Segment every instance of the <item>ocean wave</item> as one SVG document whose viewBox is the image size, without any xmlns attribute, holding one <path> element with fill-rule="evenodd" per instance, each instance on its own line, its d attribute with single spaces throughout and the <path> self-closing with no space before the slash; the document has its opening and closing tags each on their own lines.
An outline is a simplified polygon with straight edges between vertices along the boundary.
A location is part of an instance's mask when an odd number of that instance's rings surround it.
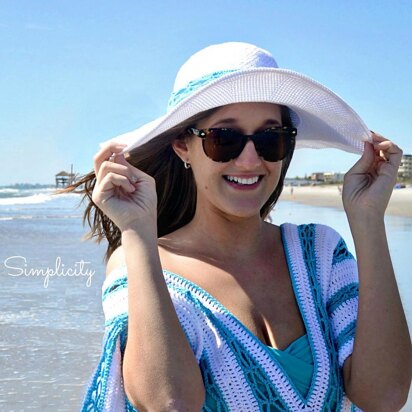
<svg viewBox="0 0 412 412">
<path fill-rule="evenodd" d="M 20 191 L 18 189 L 8 188 L 1 188 L 0 191 L 0 193 L 6 193 L 4 194 L 11 193 L 16 193 Z"/>
<path fill-rule="evenodd" d="M 31 193 L 22 193 L 18 196 L 15 195 L 10 197 L 4 197 L 0 198 L 0 205 L 8 205 L 31 204 L 39 204 L 47 202 L 55 199 L 66 198 L 79 198 L 81 195 L 74 193 L 68 193 L 56 195 L 53 194 L 54 189 L 46 191 L 50 193 L 44 193 L 44 190 L 42 191 L 43 193 L 29 194 Z"/>
<path fill-rule="evenodd" d="M 82 218 L 82 215 L 16 215 L 14 216 L 0 216 L 0 221 L 19 220 L 38 220 L 57 219 L 77 219 Z"/>
<path fill-rule="evenodd" d="M 0 199 L 0 205 L 6 205 L 27 204 L 37 204 L 46 202 L 51 200 L 52 199 L 51 195 L 40 193 L 41 194 L 36 194 L 28 196 L 20 197 L 16 197 L 4 198 Z"/>
</svg>

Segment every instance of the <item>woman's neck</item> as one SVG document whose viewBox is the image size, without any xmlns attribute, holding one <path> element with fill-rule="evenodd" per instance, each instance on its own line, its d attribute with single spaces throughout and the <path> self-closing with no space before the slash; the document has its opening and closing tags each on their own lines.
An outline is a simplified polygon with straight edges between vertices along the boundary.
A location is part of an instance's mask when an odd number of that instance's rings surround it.
<svg viewBox="0 0 412 412">
<path fill-rule="evenodd" d="M 260 253 L 269 246 L 267 240 L 271 234 L 267 233 L 274 230 L 273 226 L 267 223 L 258 215 L 245 218 L 245 217 L 228 216 L 220 212 L 202 209 L 201 211 L 197 210 L 194 217 L 190 223 L 181 229 L 181 234 L 185 241 L 190 241 L 192 247 L 207 254 L 215 255 L 216 258 L 223 257 L 227 258 L 246 259 Z"/>
</svg>

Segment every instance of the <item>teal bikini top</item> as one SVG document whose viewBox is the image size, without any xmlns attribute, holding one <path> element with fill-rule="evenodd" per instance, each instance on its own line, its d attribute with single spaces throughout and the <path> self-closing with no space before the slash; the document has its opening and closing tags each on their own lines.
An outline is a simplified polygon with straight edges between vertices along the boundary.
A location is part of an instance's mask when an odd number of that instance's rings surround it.
<svg viewBox="0 0 412 412">
<path fill-rule="evenodd" d="M 291 343 L 288 347 L 282 350 L 267 346 L 271 353 L 286 372 L 290 379 L 304 398 L 305 398 L 309 390 L 311 383 L 313 371 L 313 359 L 307 334 L 305 334 Z"/>
</svg>

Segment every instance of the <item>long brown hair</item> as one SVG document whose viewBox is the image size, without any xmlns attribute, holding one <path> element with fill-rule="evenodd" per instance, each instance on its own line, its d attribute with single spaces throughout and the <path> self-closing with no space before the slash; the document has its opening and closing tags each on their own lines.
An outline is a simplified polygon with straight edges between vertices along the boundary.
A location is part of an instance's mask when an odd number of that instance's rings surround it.
<svg viewBox="0 0 412 412">
<path fill-rule="evenodd" d="M 219 108 L 214 108 L 197 114 L 130 152 L 127 160 L 130 164 L 155 178 L 158 203 L 157 218 L 158 237 L 162 237 L 182 227 L 191 221 L 195 213 L 196 205 L 196 186 L 191 169 L 185 169 L 182 160 L 177 156 L 172 147 L 173 140 L 186 138 L 186 128 L 195 126 L 197 122 L 208 117 Z M 104 260 L 106 264 L 111 255 L 121 243 L 121 233 L 117 226 L 95 205 L 92 199 L 92 193 L 96 183 L 96 177 L 93 170 L 71 185 L 57 191 L 56 194 L 72 192 L 82 194 L 82 202 L 88 202 L 83 217 L 83 226 L 87 222 L 91 230 L 85 236 L 89 239 L 95 238 L 96 242 L 100 243 L 103 239 L 107 239 L 108 245 Z M 283 161 L 279 183 L 262 208 L 260 212 L 263 219 L 268 215 L 281 194 L 286 173 L 293 155 L 292 151 Z M 288 108 L 281 105 L 282 125 L 291 127 L 292 123 Z"/>
</svg>

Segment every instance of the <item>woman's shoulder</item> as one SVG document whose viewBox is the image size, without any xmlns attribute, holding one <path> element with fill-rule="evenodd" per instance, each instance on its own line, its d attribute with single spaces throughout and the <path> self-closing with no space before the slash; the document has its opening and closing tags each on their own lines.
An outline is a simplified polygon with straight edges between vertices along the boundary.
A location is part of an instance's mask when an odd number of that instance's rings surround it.
<svg viewBox="0 0 412 412">
<path fill-rule="evenodd" d="M 107 263 L 106 268 L 106 278 L 114 271 L 121 267 L 126 265 L 124 250 L 121 244 L 119 247 L 114 250 L 110 256 Z"/>
<path fill-rule="evenodd" d="M 168 241 L 165 241 L 165 239 L 159 240 L 158 249 L 162 269 L 167 284 L 171 283 L 174 278 L 170 275 L 182 272 L 179 268 L 180 261 L 179 256 L 181 258 L 177 250 L 178 242 L 172 242 L 169 237 Z M 114 282 L 116 282 L 121 278 L 127 279 L 128 276 L 127 269 L 125 252 L 122 245 L 119 245 L 111 254 L 106 265 L 106 273 L 105 284 L 109 285 Z"/>
</svg>

